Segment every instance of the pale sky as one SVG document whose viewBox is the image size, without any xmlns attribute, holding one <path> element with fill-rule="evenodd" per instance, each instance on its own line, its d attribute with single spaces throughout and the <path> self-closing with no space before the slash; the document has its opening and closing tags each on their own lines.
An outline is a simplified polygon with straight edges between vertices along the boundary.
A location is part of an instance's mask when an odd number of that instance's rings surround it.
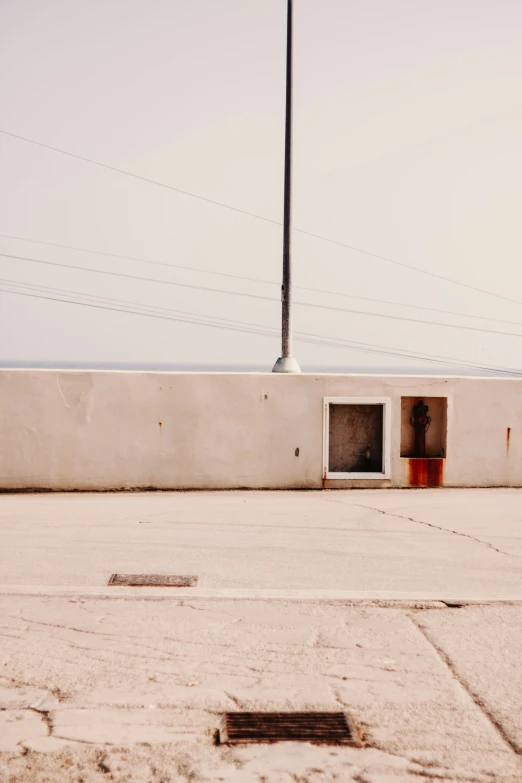
<svg viewBox="0 0 522 783">
<path fill-rule="evenodd" d="M 513 0 L 294 0 L 294 227 L 519 301 L 521 305 L 483 294 L 296 232 L 294 236 L 294 330 L 324 339 L 383 346 L 392 351 L 450 357 L 479 365 L 522 369 L 522 151 L 522 2 Z M 282 222 L 286 0 L 0 0 L 0 129 L 277 221 Z M 0 237 L 0 253 L 264 297 L 260 299 L 74 270 L 0 256 L 0 362 L 156 363 L 271 367 L 279 354 L 282 227 L 0 134 L 0 234 L 267 280 L 263 284 Z M 294 353 L 305 367 L 427 366 L 412 360 L 295 340 Z M 93 297 L 90 302 L 123 308 L 161 308 L 168 319 L 182 311 L 196 318 L 237 320 L 274 333 L 270 337 L 5 293 L 5 289 L 60 298 Z M 300 302 L 518 334 L 517 337 L 303 306 Z M 320 293 L 316 289 L 462 313 L 453 315 Z M 135 304 L 102 303 L 98 296 Z M 513 322 L 483 321 L 470 315 Z M 60 294 L 43 288 L 77 292 Z"/>
</svg>

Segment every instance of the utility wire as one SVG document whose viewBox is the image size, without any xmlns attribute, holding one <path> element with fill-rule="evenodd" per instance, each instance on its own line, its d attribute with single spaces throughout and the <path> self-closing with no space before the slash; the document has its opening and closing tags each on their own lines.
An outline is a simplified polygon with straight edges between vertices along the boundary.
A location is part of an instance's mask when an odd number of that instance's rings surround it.
<svg viewBox="0 0 522 783">
<path fill-rule="evenodd" d="M 393 350 L 383 346 L 372 346 L 371 344 L 342 341 L 335 338 L 327 338 L 306 333 L 296 333 L 296 339 L 302 342 L 337 348 L 345 348 L 366 353 L 386 355 L 402 358 L 414 359 L 437 364 L 448 364 L 456 366 L 520 377 L 521 373 L 512 369 L 489 366 L 475 365 L 469 362 L 442 356 L 426 355 Z M 101 306 L 90 305 L 98 309 L 102 309 L 160 318 L 164 320 L 178 321 L 206 326 L 214 326 L 221 328 L 273 337 L 278 336 L 278 331 L 274 330 L 269 331 L 263 326 L 251 324 L 244 324 L 244 322 L 232 322 L 232 324 L 242 324 L 238 326 L 222 323 L 209 323 L 208 320 L 202 321 L 200 319 L 163 316 L 150 313 L 143 313 L 131 310 Z M 25 295 L 53 301 L 90 306 L 87 303 L 64 299 L 57 299 L 53 297 L 41 296 L 21 293 Z M 9 293 L 20 294 L 21 292 L 11 291 L 5 291 Z"/>
<path fill-rule="evenodd" d="M 257 325 L 240 322 L 227 323 L 217 319 L 215 323 L 211 323 L 205 316 L 205 321 L 195 317 L 184 318 L 176 316 L 169 316 L 143 312 L 128 309 L 111 307 L 103 305 L 98 305 L 86 302 L 80 302 L 69 299 L 46 296 L 24 292 L 0 289 L 4 292 L 52 301 L 93 307 L 99 309 L 148 316 L 168 320 L 226 329 L 253 334 L 276 337 L 278 332 Z M 361 348 L 335 341 L 329 341 L 314 335 L 309 336 L 302 332 L 296 339 L 321 345 L 329 345 L 333 347 L 349 347 L 369 353 L 376 353 L 410 358 L 407 354 L 393 352 L 389 350 L 377 350 L 370 348 Z"/>
<path fill-rule="evenodd" d="M 75 251 L 88 254 L 97 255 L 113 258 L 133 261 L 188 271 L 242 280 L 246 281 L 271 285 L 281 285 L 272 281 L 213 270 L 194 267 L 138 257 L 105 252 L 97 250 L 92 250 L 68 245 L 49 242 L 0 233 L 0 237 L 3 238 L 26 242 Z"/>
<path fill-rule="evenodd" d="M 170 310 L 123 300 L 117 300 L 65 290 L 24 283 L 15 283 L 19 287 L 57 292 L 61 298 L 22 291 L 16 291 L 0 288 L 2 292 L 83 306 L 89 306 L 99 309 L 145 316 L 174 321 L 274 337 L 279 336 L 279 331 L 271 327 L 228 319 L 181 311 Z M 438 364 L 445 364 L 520 377 L 522 373 L 511 368 L 477 365 L 467 361 L 444 356 L 403 351 L 398 349 L 366 343 L 350 341 L 302 332 L 296 332 L 296 337 L 299 341 L 324 346 L 347 349 L 368 353 L 392 356 L 399 358 L 415 359 Z M 79 296 L 93 300 L 101 300 L 118 304 L 130 304 L 136 307 L 147 308 L 148 312 L 118 306 L 114 307 L 108 305 L 63 298 L 63 294 Z M 14 281 L 3 281 L 14 286 Z"/>
<path fill-rule="evenodd" d="M 78 271 L 103 274 L 109 276 L 159 284 L 163 284 L 190 289 L 273 302 L 278 302 L 276 298 L 257 294 L 219 289 L 162 279 L 148 278 L 127 273 L 114 272 L 110 270 L 96 269 L 46 260 L 23 257 L 8 254 L 0 253 L 0 257 L 30 262 Z M 351 308 L 344 308 L 294 300 L 294 305 L 348 314 L 355 314 L 375 318 L 413 323 L 496 335 L 522 338 L 522 334 L 498 330 L 487 329 L 479 327 L 420 319 L 403 316 L 364 311 Z"/>
<path fill-rule="evenodd" d="M 282 225 L 280 222 L 225 204 L 215 200 L 192 193 L 165 183 L 150 179 L 89 158 L 60 149 L 50 145 L 0 129 L 0 133 L 32 144 L 97 166 L 157 186 L 212 204 L 261 220 L 278 225 Z"/>
<path fill-rule="evenodd" d="M 0 253 L 0 257 L 36 263 L 79 271 L 103 274 L 109 276 L 128 279 L 162 284 L 215 293 L 221 293 L 236 296 L 243 296 L 268 301 L 279 301 L 273 297 L 249 293 L 245 293 L 226 290 L 162 279 L 149 278 L 128 273 L 116 272 L 109 270 L 88 268 L 81 266 L 46 260 L 23 257 L 2 253 Z"/>
<path fill-rule="evenodd" d="M 0 133 L 13 138 L 77 159 L 108 170 L 194 198 L 266 222 L 281 226 L 281 222 L 206 197 L 154 180 L 150 179 L 104 163 L 57 148 L 29 138 L 0 129 Z M 473 291 L 516 304 L 522 305 L 521 301 L 480 288 L 406 263 L 402 262 L 314 233 L 295 227 L 293 230 L 316 239 L 330 243 L 416 272 L 425 275 L 448 282 Z"/>
<path fill-rule="evenodd" d="M 207 316 L 202 314 L 162 307 L 157 305 L 151 305 L 130 300 L 126 300 L 113 298 L 97 295 L 88 294 L 74 290 L 45 286 L 18 281 L 14 281 L 10 279 L 0 278 L 0 283 L 6 284 L 20 288 L 39 291 L 70 295 L 89 301 L 101 301 L 119 305 L 129 305 L 153 312 L 161 312 L 178 315 L 190 316 L 229 323 L 248 325 L 244 322 L 231 319 L 226 319 L 215 316 Z M 278 335 L 278 330 L 272 327 L 262 327 L 268 329 L 273 329 L 274 335 Z"/>
<path fill-rule="evenodd" d="M 218 276 L 256 283 L 280 286 L 279 282 L 207 269 L 138 257 L 93 250 L 62 244 L 49 242 L 0 233 L 0 238 L 4 238 L 14 240 L 75 251 L 83 253 L 133 261 L 187 271 Z M 467 318 L 489 322 L 502 323 L 514 326 L 522 326 L 522 322 L 508 320 L 482 316 L 454 311 L 375 298 L 322 289 L 314 287 L 294 286 L 294 289 L 358 300 L 430 312 Z"/>
</svg>

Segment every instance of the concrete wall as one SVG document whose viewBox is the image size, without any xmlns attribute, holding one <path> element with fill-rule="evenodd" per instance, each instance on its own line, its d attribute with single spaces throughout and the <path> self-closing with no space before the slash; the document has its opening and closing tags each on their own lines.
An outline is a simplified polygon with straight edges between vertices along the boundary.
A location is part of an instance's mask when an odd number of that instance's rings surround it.
<svg viewBox="0 0 522 783">
<path fill-rule="evenodd" d="M 51 489 L 186 488 L 281 488 L 400 487 L 426 483 L 450 486 L 522 486 L 522 380 L 485 378 L 332 375 L 222 374 L 30 370 L 0 370 L 0 489 L 47 488 Z M 323 481 L 323 397 L 391 397 L 391 480 Z M 401 397 L 447 397 L 446 459 L 422 465 L 401 456 Z"/>
</svg>

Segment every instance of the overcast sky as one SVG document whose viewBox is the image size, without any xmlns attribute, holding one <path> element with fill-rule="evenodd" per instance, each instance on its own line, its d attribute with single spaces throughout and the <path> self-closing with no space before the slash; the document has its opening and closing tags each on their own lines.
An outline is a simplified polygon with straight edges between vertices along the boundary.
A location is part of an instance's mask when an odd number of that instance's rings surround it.
<svg viewBox="0 0 522 783">
<path fill-rule="evenodd" d="M 131 362 L 271 367 L 279 354 L 284 122 L 286 0 L 0 0 L 0 128 L 269 219 L 262 220 L 160 187 L 0 134 L 0 234 L 191 267 L 185 270 L 0 237 L 0 253 L 250 295 L 260 298 L 105 275 L 0 256 L 0 361 Z M 518 0 L 294 0 L 294 227 L 522 302 L 522 150 L 522 3 Z M 481 365 L 522 368 L 522 338 L 404 320 L 437 321 L 479 329 L 522 334 L 522 305 L 484 294 L 295 231 L 293 250 L 296 287 L 295 294 L 295 332 L 411 353 L 443 356 Z M 413 360 L 297 341 L 293 350 L 302 366 L 421 365 Z M 117 308 L 161 308 L 166 320 L 6 293 L 16 288 L 5 279 L 32 287 L 15 289 L 39 296 L 75 299 Z M 227 319 L 257 326 L 273 335 L 239 332 L 176 320 L 182 311 L 197 319 Z M 465 314 L 453 315 L 319 292 L 315 289 Z M 264 284 L 190 270 L 200 269 L 265 280 Z M 393 315 L 393 320 L 338 309 Z M 298 305 L 316 303 L 336 310 Z"/>
</svg>

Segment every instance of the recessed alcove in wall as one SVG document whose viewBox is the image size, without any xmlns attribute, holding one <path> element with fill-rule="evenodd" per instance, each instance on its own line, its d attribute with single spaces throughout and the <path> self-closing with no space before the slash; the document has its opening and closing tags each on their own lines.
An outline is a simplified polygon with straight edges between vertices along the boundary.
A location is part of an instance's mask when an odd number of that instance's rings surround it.
<svg viewBox="0 0 522 783">
<path fill-rule="evenodd" d="M 386 398 L 324 398 L 324 479 L 358 479 L 389 478 L 390 437 L 390 400 Z"/>
<path fill-rule="evenodd" d="M 427 458 L 445 458 L 447 442 L 447 397 L 432 397 L 412 396 L 410 397 L 401 397 L 401 457 L 414 458 L 423 456 Z M 414 414 L 414 407 L 421 401 L 428 407 L 427 415 L 430 419 L 425 432 L 425 456 L 415 452 L 415 428 L 411 421 Z"/>
</svg>

